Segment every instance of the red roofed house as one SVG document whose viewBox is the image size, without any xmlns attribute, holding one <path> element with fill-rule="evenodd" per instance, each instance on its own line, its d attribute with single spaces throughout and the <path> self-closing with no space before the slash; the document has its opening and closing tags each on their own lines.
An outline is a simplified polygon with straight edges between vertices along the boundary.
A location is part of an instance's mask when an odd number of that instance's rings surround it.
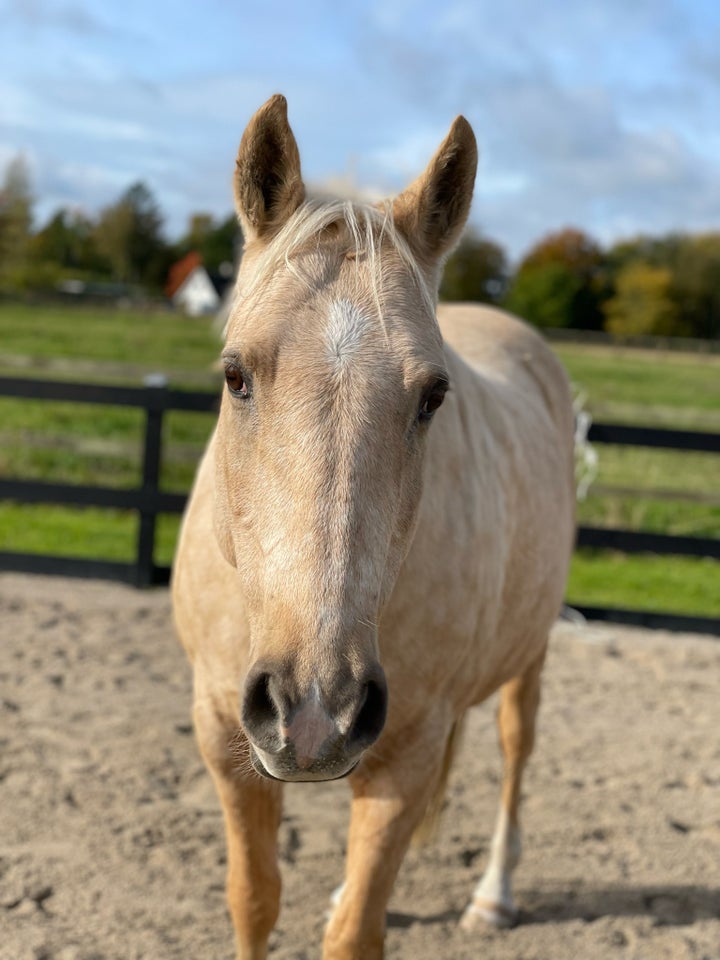
<svg viewBox="0 0 720 960">
<path fill-rule="evenodd" d="M 200 253 L 191 252 L 171 267 L 166 286 L 166 293 L 175 307 L 192 316 L 197 316 L 216 311 L 220 304 L 220 296 L 204 265 Z"/>
</svg>

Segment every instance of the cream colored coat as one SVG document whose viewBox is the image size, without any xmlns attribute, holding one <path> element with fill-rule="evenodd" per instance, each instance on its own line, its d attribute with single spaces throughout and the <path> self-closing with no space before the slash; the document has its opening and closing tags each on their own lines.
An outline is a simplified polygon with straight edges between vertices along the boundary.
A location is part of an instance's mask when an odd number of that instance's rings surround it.
<svg viewBox="0 0 720 960">
<path fill-rule="evenodd" d="M 469 208 L 476 158 L 473 132 L 460 117 L 423 176 L 395 201 L 393 242 L 389 248 L 370 213 L 363 247 L 354 222 L 326 220 L 318 247 L 300 244 L 290 273 L 271 252 L 294 222 L 304 198 L 296 144 L 287 122 L 285 100 L 276 96 L 257 113 L 242 140 L 236 177 L 236 199 L 248 242 L 239 281 L 240 298 L 231 312 L 224 355 L 228 379 L 217 430 L 202 462 L 184 521 L 172 582 L 177 629 L 194 667 L 196 732 L 223 806 L 228 840 L 228 894 L 240 960 L 262 960 L 278 912 L 280 888 L 276 843 L 281 787 L 275 778 L 303 779 L 348 773 L 354 795 L 345 884 L 325 935 L 324 960 L 376 960 L 382 956 L 386 903 L 409 840 L 440 795 L 464 711 L 502 686 L 499 725 L 506 770 L 492 857 L 463 921 L 508 924 L 516 917 L 509 877 L 519 857 L 518 808 L 521 772 L 532 747 L 540 674 L 549 630 L 560 610 L 574 534 L 573 417 L 567 377 L 537 332 L 495 309 L 465 305 L 440 307 L 441 342 L 428 302 L 443 256 L 459 236 Z M 370 730 L 353 753 L 347 732 L 367 710 L 368 690 L 375 698 Z M 365 269 L 374 241 L 386 249 L 379 289 Z M 430 422 L 423 411 L 442 402 L 446 379 L 451 389 Z M 384 319 L 379 327 L 367 320 L 381 302 Z M 387 681 L 387 719 L 380 734 L 385 704 L 382 671 Z M 332 757 L 322 757 L 332 739 Z"/>
</svg>

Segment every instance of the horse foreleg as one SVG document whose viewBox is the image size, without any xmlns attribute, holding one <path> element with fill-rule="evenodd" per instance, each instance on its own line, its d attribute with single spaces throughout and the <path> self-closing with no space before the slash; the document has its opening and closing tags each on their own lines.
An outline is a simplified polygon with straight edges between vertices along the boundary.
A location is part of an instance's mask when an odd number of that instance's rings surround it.
<svg viewBox="0 0 720 960">
<path fill-rule="evenodd" d="M 207 705 L 195 706 L 195 724 L 200 748 L 216 787 L 223 810 L 227 850 L 227 898 L 236 938 L 237 960 L 266 960 L 269 936 L 278 918 L 280 895 L 280 878 L 277 854 L 277 834 L 281 816 L 281 785 L 262 779 L 250 769 L 246 742 L 238 731 L 233 733 Z"/>
<path fill-rule="evenodd" d="M 414 832 L 423 819 L 429 799 L 438 781 L 447 731 L 390 750 L 381 740 L 382 759 L 368 756 L 359 772 L 352 777 L 353 797 L 349 834 L 345 883 L 336 893 L 337 899 L 325 934 L 323 960 L 382 960 L 387 904 L 400 866 Z"/>
<path fill-rule="evenodd" d="M 501 689 L 497 721 L 500 742 L 504 760 L 503 780 L 500 807 L 491 845 L 490 858 L 484 874 L 461 921 L 462 928 L 471 929 L 481 922 L 487 922 L 499 927 L 513 926 L 518 918 L 512 892 L 512 873 L 520 860 L 521 848 L 521 837 L 519 825 L 519 811 L 521 782 L 524 768 L 534 746 L 535 724 L 540 696 L 540 680 L 545 651 L 522 675 L 507 682 Z"/>
</svg>

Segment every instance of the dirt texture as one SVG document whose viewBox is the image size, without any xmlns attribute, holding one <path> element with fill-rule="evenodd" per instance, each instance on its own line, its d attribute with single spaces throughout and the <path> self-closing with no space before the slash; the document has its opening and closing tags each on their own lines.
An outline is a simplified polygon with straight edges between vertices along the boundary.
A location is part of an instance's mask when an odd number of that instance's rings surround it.
<svg viewBox="0 0 720 960">
<path fill-rule="evenodd" d="M 521 919 L 513 930 L 463 933 L 457 923 L 485 863 L 498 800 L 500 765 L 494 725 L 494 700 L 473 712 L 452 778 L 436 844 L 409 852 L 390 904 L 386 954 L 395 960 L 601 960 L 720 960 L 720 642 L 709 638 L 602 626 L 561 625 L 555 631 L 546 668 L 538 741 L 524 784 L 524 856 L 515 876 Z M 219 807 L 194 742 L 190 718 L 191 674 L 173 633 L 168 591 L 139 592 L 119 585 L 4 574 L 0 584 L 0 960 L 232 960 L 232 933 L 224 902 L 224 837 Z M 318 960 L 329 895 L 342 879 L 349 790 L 342 783 L 290 785 L 281 832 L 284 907 L 271 943 L 275 960 Z"/>
</svg>

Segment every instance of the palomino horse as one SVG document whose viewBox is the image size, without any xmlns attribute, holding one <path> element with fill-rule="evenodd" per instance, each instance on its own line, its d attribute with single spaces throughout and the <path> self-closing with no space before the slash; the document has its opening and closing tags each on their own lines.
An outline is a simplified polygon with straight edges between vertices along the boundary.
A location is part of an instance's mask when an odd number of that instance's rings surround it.
<svg viewBox="0 0 720 960">
<path fill-rule="evenodd" d="M 459 116 L 424 173 L 390 205 L 307 201 L 284 97 L 274 96 L 254 115 L 241 141 L 234 180 L 236 207 L 247 239 L 222 353 L 227 383 L 215 432 L 201 466 L 183 525 L 173 582 L 177 627 L 194 667 L 194 718 L 199 744 L 222 802 L 228 843 L 228 898 L 241 960 L 263 959 L 279 909 L 280 887 L 276 842 L 283 782 L 349 777 L 353 795 L 345 881 L 324 935 L 324 960 L 376 960 L 383 956 L 386 904 L 410 838 L 438 805 L 464 713 L 500 687 L 499 730 L 506 771 L 489 864 L 462 921 L 508 924 L 516 917 L 509 877 L 519 858 L 518 805 L 522 770 L 532 748 L 540 675 L 550 628 L 560 610 L 574 530 L 573 417 L 566 375 L 541 338 L 517 320 L 488 307 L 454 306 L 435 310 L 442 261 L 459 237 L 469 211 L 477 160 L 475 138 L 467 121 Z"/>
</svg>

